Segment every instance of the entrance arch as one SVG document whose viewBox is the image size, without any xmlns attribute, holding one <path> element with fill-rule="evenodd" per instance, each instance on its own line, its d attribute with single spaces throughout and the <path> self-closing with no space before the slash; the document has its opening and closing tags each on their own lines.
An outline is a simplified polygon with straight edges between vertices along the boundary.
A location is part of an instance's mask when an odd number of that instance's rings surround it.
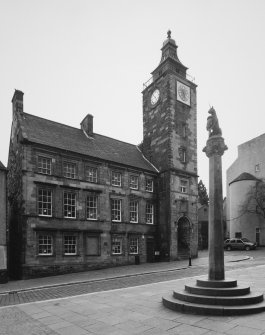
<svg viewBox="0 0 265 335">
<path fill-rule="evenodd" d="M 187 251 L 189 250 L 190 236 L 190 223 L 189 219 L 185 216 L 179 219 L 177 223 L 177 231 L 178 249 L 180 251 Z"/>
</svg>

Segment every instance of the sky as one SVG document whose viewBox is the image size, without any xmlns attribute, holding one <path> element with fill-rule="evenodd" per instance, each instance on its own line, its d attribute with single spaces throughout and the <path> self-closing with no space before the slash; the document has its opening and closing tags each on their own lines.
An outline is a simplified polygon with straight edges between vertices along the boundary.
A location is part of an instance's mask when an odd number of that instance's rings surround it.
<svg viewBox="0 0 265 335">
<path fill-rule="evenodd" d="M 210 105 L 215 108 L 228 150 L 223 154 L 223 190 L 225 195 L 225 171 L 237 157 L 237 145 L 265 133 L 265 118 L 263 113 L 265 68 L 265 0 L 44 0 L 0 0 L 0 161 L 7 166 L 9 142 L 12 119 L 12 111 L 11 100 L 15 89 L 23 90 L 24 94 L 24 112 L 79 128 L 82 120 L 89 113 L 94 116 L 94 132 L 134 144 L 139 144 L 143 139 L 142 114 L 142 96 L 143 84 L 151 77 L 151 73 L 160 62 L 162 43 L 166 39 L 168 28 L 172 31 L 172 37 L 178 46 L 178 55 L 197 85 L 198 141 L 198 174 L 208 189 L 209 178 L 208 159 L 202 151 L 207 141 L 206 121 Z"/>
</svg>

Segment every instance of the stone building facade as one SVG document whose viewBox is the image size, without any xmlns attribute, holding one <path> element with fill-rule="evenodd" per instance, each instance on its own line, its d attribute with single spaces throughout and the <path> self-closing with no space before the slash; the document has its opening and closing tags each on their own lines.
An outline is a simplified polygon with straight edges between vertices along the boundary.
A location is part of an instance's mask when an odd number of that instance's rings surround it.
<svg viewBox="0 0 265 335">
<path fill-rule="evenodd" d="M 178 259 L 191 251 L 192 256 L 196 257 L 198 246 L 198 218 L 197 207 L 198 187 L 197 164 L 197 112 L 196 85 L 189 78 L 186 72 L 187 68 L 178 59 L 176 42 L 172 38 L 169 30 L 167 40 L 163 42 L 161 61 L 157 68 L 153 71 L 151 80 L 145 85 L 143 93 L 143 124 L 144 130 L 143 151 L 146 156 L 159 170 L 159 184 L 158 188 L 159 208 L 159 235 L 161 246 L 161 252 L 163 256 L 167 255 L 171 259 Z"/>
<path fill-rule="evenodd" d="M 23 106 L 23 92 L 16 90 L 12 99 L 13 109 L 13 117 L 8 166 L 8 185 L 10 212 L 10 255 L 9 269 L 11 276 L 19 278 L 36 277 L 127 264 L 184 257 L 191 253 L 194 258 L 197 254 L 197 176 L 196 121 L 196 86 L 186 78 L 186 68 L 175 58 L 171 54 L 171 48 L 176 49 L 175 41 L 168 37 L 162 49 L 162 61 L 153 74 L 153 81 L 143 92 L 144 141 L 139 147 L 95 133 L 93 127 L 93 116 L 88 114 L 81 123 L 80 129 L 74 128 L 25 113 Z M 172 63 L 181 73 L 174 71 L 167 65 Z M 153 102 L 156 98 L 156 91 L 160 93 L 157 101 Z"/>
<path fill-rule="evenodd" d="M 226 173 L 227 177 L 227 196 L 226 203 L 227 225 L 230 237 L 230 238 L 239 237 L 237 238 L 243 237 L 255 242 L 259 245 L 265 245 L 265 221 L 263 217 L 254 213 L 242 212 L 242 206 L 249 195 L 250 188 L 255 186 L 257 180 L 265 180 L 265 133 L 259 136 L 238 146 L 238 157 L 228 169 Z"/>
<path fill-rule="evenodd" d="M 6 283 L 8 279 L 7 266 L 7 189 L 6 185 L 7 171 L 4 165 L 0 161 L 0 284 L 2 283 Z"/>
</svg>

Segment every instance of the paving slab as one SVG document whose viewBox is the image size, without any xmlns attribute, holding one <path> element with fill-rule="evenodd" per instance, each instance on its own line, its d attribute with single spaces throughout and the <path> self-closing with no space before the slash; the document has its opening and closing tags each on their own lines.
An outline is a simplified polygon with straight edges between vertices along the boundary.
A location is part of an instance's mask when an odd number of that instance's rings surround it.
<svg viewBox="0 0 265 335">
<path fill-rule="evenodd" d="M 265 313 L 261 313 L 242 317 L 227 317 L 192 315 L 170 311 L 163 306 L 161 302 L 162 296 L 170 292 L 183 288 L 185 284 L 193 284 L 197 278 L 202 278 L 202 276 L 193 277 L 120 289 L 109 291 L 86 294 L 74 297 L 17 305 L 18 306 L 0 308 L 0 334 L 47 334 L 51 335 L 58 334 L 76 334 L 120 335 L 149 334 L 170 335 L 174 334 L 193 335 L 201 334 L 214 335 L 222 334 L 231 335 L 242 335 L 246 334 L 257 335 L 265 334 Z M 251 290 L 259 289 L 265 290 L 265 266 L 251 267 Z M 235 278 L 240 282 L 248 284 L 244 268 L 228 272 L 229 278 Z"/>
</svg>

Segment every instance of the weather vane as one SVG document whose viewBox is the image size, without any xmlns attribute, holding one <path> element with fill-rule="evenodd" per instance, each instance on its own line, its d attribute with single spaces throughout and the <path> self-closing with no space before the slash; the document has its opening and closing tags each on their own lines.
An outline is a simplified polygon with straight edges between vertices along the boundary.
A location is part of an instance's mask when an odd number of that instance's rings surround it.
<svg viewBox="0 0 265 335">
<path fill-rule="evenodd" d="M 168 39 L 171 39 L 171 30 L 168 30 L 167 35 Z"/>
</svg>

